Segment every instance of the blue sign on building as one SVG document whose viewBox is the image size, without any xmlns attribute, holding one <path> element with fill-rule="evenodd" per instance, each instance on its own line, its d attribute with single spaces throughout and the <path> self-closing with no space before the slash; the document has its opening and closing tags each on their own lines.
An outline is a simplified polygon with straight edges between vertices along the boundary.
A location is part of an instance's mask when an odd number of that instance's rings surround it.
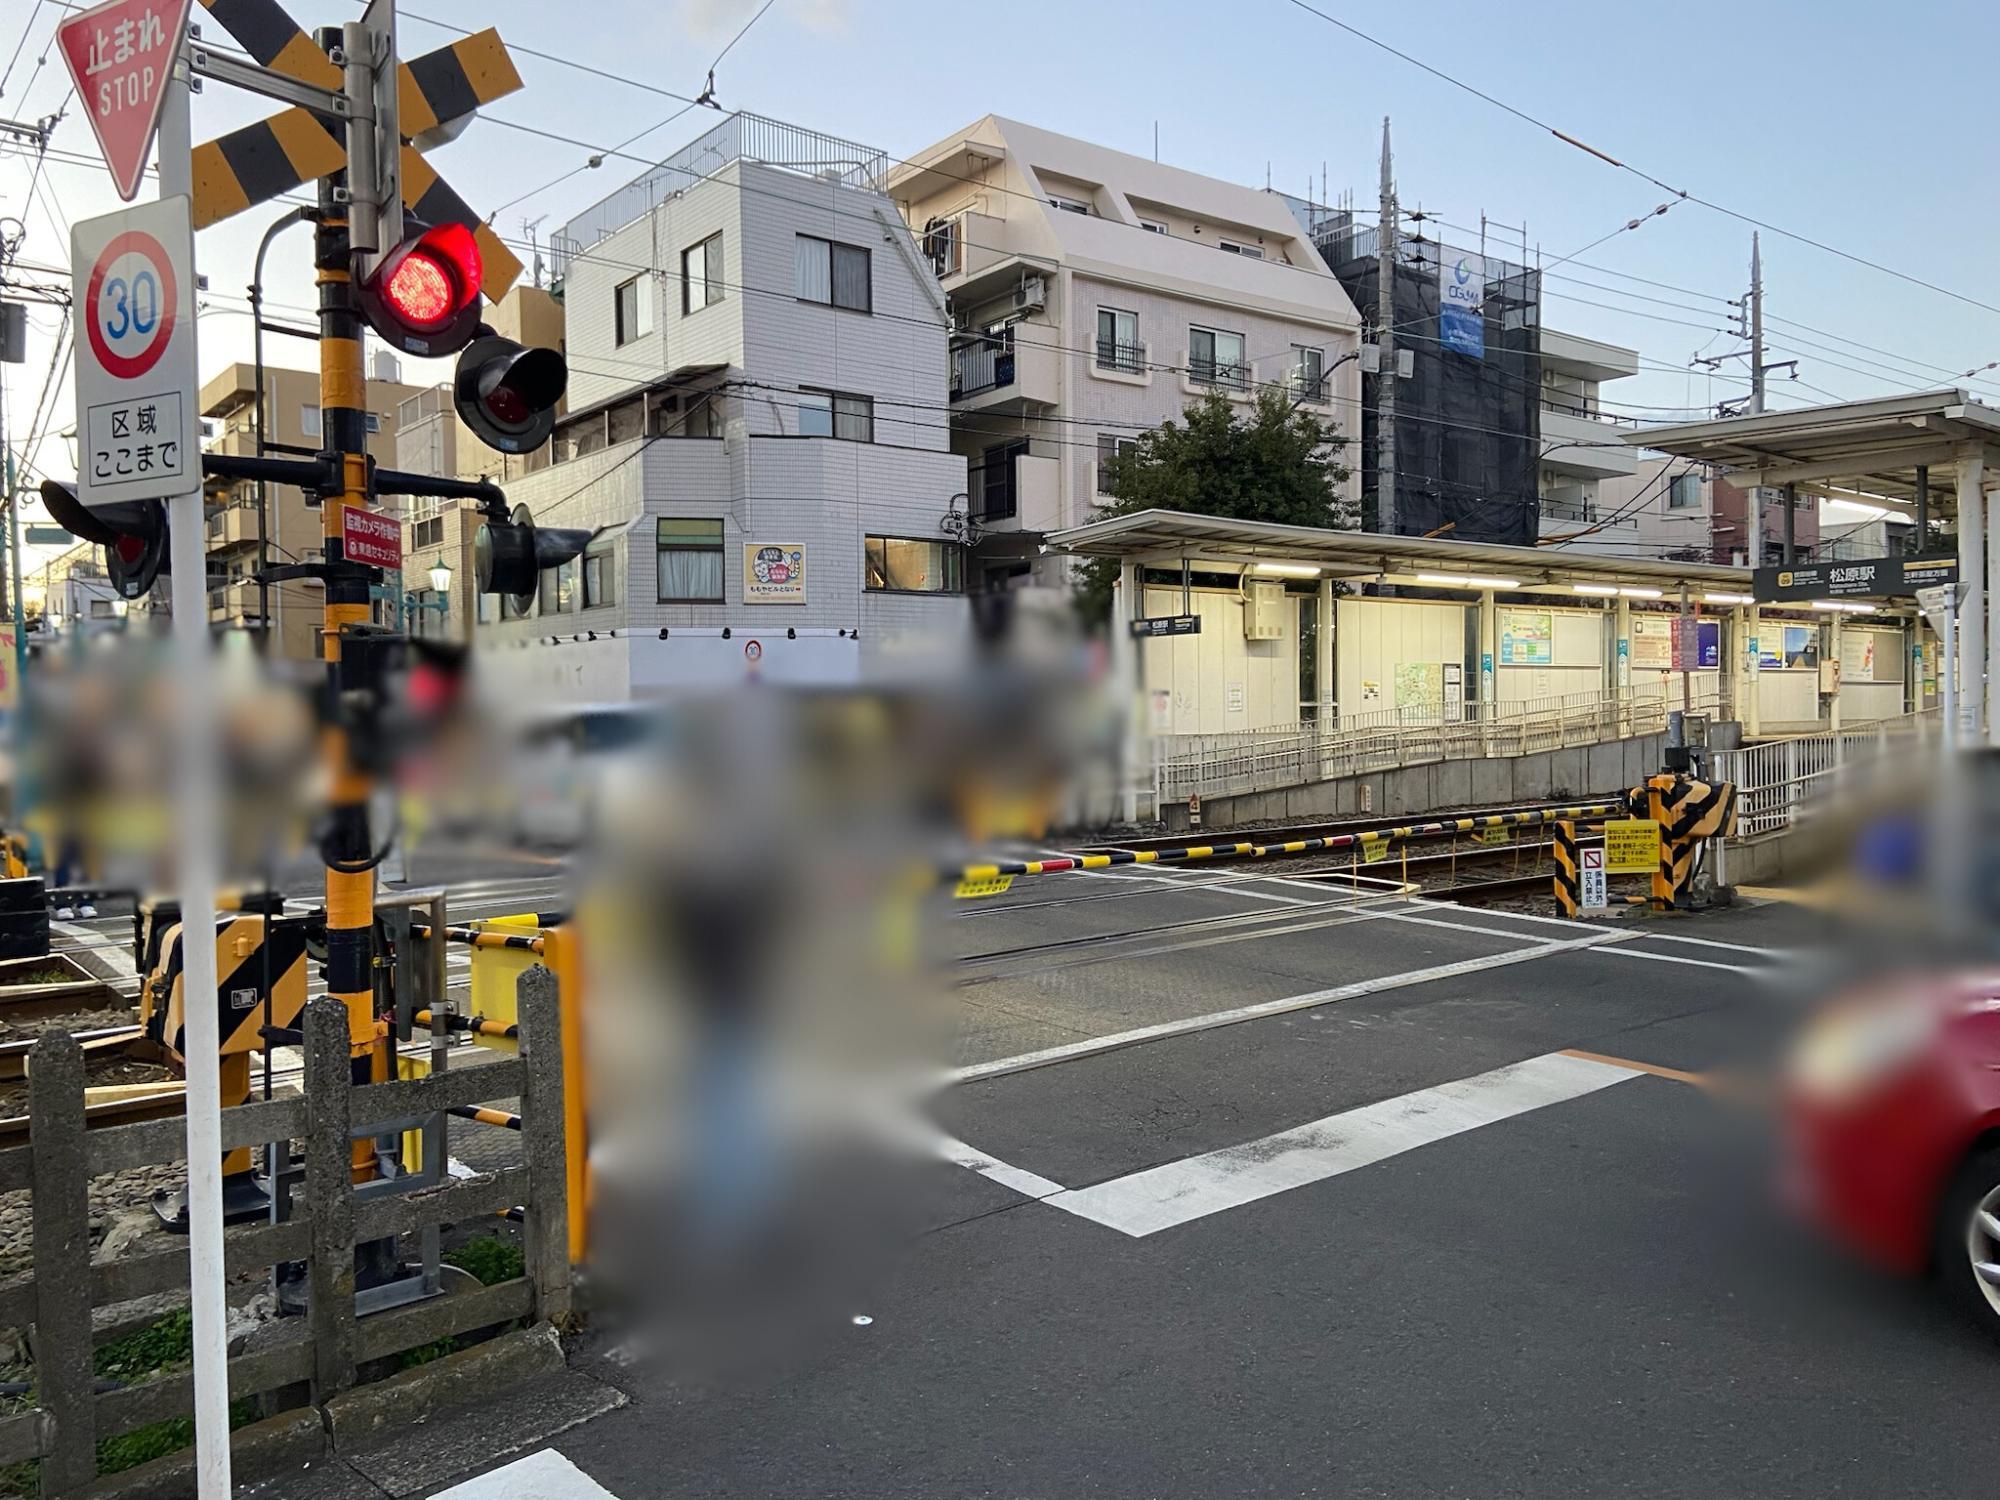
<svg viewBox="0 0 2000 1500">
<path fill-rule="evenodd" d="M 1445 350 L 1484 360 L 1484 323 L 1483 304 L 1485 285 L 1483 258 L 1477 255 L 1460 253 L 1439 264 L 1440 343 Z"/>
</svg>

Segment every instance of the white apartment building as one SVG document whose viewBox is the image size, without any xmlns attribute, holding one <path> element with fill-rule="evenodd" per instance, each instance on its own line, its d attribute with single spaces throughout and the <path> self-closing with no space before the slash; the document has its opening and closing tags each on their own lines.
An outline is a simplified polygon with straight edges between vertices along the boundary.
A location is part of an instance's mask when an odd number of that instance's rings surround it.
<svg viewBox="0 0 2000 1500">
<path fill-rule="evenodd" d="M 1599 396 L 1603 384 L 1638 374 L 1638 351 L 1543 327 L 1540 338 L 1541 390 L 1539 418 L 1541 447 L 1538 478 L 1541 536 L 1563 535 L 1594 524 L 1614 509 L 1601 489 L 1607 482 L 1620 487 L 1640 473 L 1640 453 L 1624 441 L 1622 433 L 1636 425 L 1635 421 L 1606 413 Z"/>
<path fill-rule="evenodd" d="M 1558 544 L 1574 550 L 1592 551 L 1629 560 L 1660 559 L 1730 562 L 1726 547 L 1717 554 L 1715 482 L 1710 467 L 1634 449 L 1636 462 L 1631 473 L 1600 476 L 1587 518 L 1551 515 L 1549 500 L 1544 498 L 1543 539 L 1575 534 L 1576 540 Z"/>
<path fill-rule="evenodd" d="M 524 609 L 488 596 L 478 600 L 474 638 L 511 679 L 552 700 L 610 702 L 746 680 L 848 684 L 905 672 L 912 660 L 962 644 L 969 624 L 962 525 L 966 462 L 951 451 L 947 391 L 948 318 L 942 293 L 892 202 L 876 188 L 885 160 L 873 150 L 756 116 L 736 114 L 564 227 L 551 240 L 567 330 L 568 400 L 546 467 L 507 484 L 509 503 L 526 503 L 540 524 L 597 531 L 577 562 L 544 572 L 539 595 Z"/>
<path fill-rule="evenodd" d="M 1099 500 L 1099 459 L 1215 388 L 1248 407 L 1258 387 L 1276 384 L 1354 439 L 1359 437 L 1359 315 L 1279 195 L 1222 181 L 989 115 L 922 152 L 889 175 L 886 185 L 933 267 L 948 299 L 955 335 L 951 352 L 952 447 L 968 460 L 970 524 L 979 586 L 1000 586 L 1010 580 L 1061 581 L 1065 560 L 1036 556 L 1045 533 L 1089 521 Z M 1354 501 L 1358 480 L 1349 479 L 1344 499 Z"/>
</svg>

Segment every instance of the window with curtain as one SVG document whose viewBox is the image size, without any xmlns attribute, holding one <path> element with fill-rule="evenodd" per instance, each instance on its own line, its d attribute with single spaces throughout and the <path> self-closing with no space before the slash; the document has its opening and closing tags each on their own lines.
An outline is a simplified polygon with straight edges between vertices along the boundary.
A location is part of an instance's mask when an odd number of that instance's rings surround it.
<svg viewBox="0 0 2000 1500">
<path fill-rule="evenodd" d="M 795 293 L 799 299 L 861 312 L 872 312 L 872 292 L 870 252 L 866 249 L 805 235 L 796 236 L 795 261 Z"/>
<path fill-rule="evenodd" d="M 954 543 L 924 539 L 869 536 L 865 538 L 865 587 L 870 591 L 959 593 L 964 591 L 963 569 L 964 549 Z"/>
<path fill-rule="evenodd" d="M 1138 341 L 1136 313 L 1110 307 L 1098 307 L 1097 312 L 1096 363 L 1098 367 L 1137 373 L 1143 359 L 1143 350 Z"/>
<path fill-rule="evenodd" d="M 723 281 L 722 234 L 718 232 L 684 251 L 682 257 L 682 282 L 684 315 L 721 301 L 723 297 Z"/>
<path fill-rule="evenodd" d="M 657 602 L 696 603 L 724 602 L 723 523 L 719 520 L 688 520 L 661 517 L 656 524 L 657 568 Z"/>
<path fill-rule="evenodd" d="M 652 301 L 650 279 L 644 273 L 618 285 L 614 291 L 615 344 L 624 345 L 652 332 Z"/>
<path fill-rule="evenodd" d="M 1248 384 L 1248 371 L 1244 359 L 1244 342 L 1241 334 L 1194 326 L 1190 328 L 1188 376 L 1193 382 L 1242 388 Z"/>
</svg>

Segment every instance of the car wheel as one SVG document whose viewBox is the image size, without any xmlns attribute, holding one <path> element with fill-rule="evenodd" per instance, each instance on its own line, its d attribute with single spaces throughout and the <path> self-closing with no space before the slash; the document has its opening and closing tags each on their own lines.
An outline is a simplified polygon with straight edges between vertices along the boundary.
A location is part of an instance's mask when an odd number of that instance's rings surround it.
<svg viewBox="0 0 2000 1500">
<path fill-rule="evenodd" d="M 1935 1266 L 1945 1294 L 1993 1337 L 2000 1338 L 2000 1146 L 1976 1152 L 1962 1167 L 1945 1198 L 1936 1231 Z"/>
</svg>

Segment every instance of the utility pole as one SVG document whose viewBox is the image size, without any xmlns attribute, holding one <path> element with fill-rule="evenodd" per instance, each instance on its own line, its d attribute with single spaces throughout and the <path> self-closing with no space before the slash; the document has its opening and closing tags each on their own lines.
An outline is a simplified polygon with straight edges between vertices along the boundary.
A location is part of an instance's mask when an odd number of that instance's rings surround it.
<svg viewBox="0 0 2000 1500">
<path fill-rule="evenodd" d="M 1394 273 L 1398 218 L 1393 177 L 1389 117 L 1384 117 L 1380 166 L 1376 314 L 1379 361 L 1377 380 L 1378 455 L 1377 460 L 1377 531 L 1391 536 L 1397 533 L 1395 396 L 1398 374 L 1394 332 Z"/>
<path fill-rule="evenodd" d="M 1751 392 L 1749 410 L 1753 415 L 1762 414 L 1765 408 L 1765 378 L 1761 304 L 1761 259 L 1759 235 L 1753 230 L 1750 285 L 1746 310 L 1750 342 Z M 1748 498 L 1749 520 L 1748 559 L 1752 571 L 1763 566 L 1763 539 L 1762 535 L 1763 489 L 1759 486 L 1752 489 Z"/>
</svg>

